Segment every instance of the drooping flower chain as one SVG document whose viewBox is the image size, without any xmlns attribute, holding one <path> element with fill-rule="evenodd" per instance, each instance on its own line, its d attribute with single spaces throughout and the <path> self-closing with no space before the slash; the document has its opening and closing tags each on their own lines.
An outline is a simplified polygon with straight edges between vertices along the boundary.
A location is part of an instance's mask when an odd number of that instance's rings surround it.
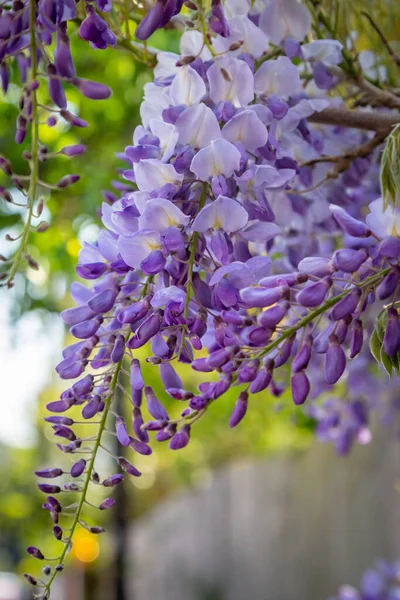
<svg viewBox="0 0 400 600">
<path fill-rule="evenodd" d="M 126 147 L 124 157 L 130 167 L 122 173 L 128 183 L 123 197 L 111 204 L 103 203 L 102 216 L 105 227 L 95 245 L 86 245 L 79 256 L 78 275 L 93 284 L 73 283 L 71 291 L 77 306 L 63 312 L 63 318 L 78 342 L 66 348 L 56 371 L 63 380 L 79 379 L 47 408 L 54 414 L 46 418 L 60 441 L 58 448 L 67 454 L 82 454 L 67 471 L 58 467 L 37 472 L 45 480 L 71 475 L 72 479 L 60 484 L 41 482 L 38 487 L 48 496 L 44 506 L 52 515 L 54 536 L 65 544 L 54 568 L 46 567 L 47 583 L 28 575 L 28 581 L 43 588 L 41 597 L 47 597 L 57 572 L 62 569 L 77 525 L 99 534 L 103 528 L 85 524 L 82 515 L 93 485 L 113 487 L 123 480 L 120 472 L 100 477 L 95 468 L 99 451 L 109 452 L 103 440 L 104 431 L 115 433 L 121 445 L 141 454 L 150 454 L 149 437 L 168 442 L 172 450 L 184 448 L 189 442 L 192 427 L 230 387 L 238 387 L 237 401 L 231 412 L 230 427 L 236 427 L 245 415 L 252 396 L 268 389 L 278 397 L 288 385 L 286 365 L 290 366 L 290 385 L 294 404 L 303 405 L 311 391 L 320 393 L 338 382 L 346 370 L 346 365 L 363 351 L 369 305 L 379 300 L 383 311 L 381 348 L 388 359 L 396 361 L 400 347 L 400 323 L 397 309 L 400 245 L 397 235 L 398 209 L 385 210 L 373 177 L 376 158 L 373 152 L 347 165 L 332 183 L 325 165 L 317 160 L 331 147 L 354 148 L 368 141 L 368 136 L 345 132 L 342 138 L 334 128 L 314 129 L 306 119 L 330 106 L 324 91 L 314 98 L 304 92 L 301 75 L 311 69 L 320 91 L 335 85 L 320 65 L 341 63 L 341 47 L 331 39 L 300 45 L 310 28 L 309 15 L 297 1 L 286 0 L 278 6 L 295 11 L 296 29 L 279 35 L 282 16 L 277 10 L 273 29 L 268 33 L 272 18 L 270 5 L 260 15 L 229 17 L 214 5 L 209 21 L 217 37 L 191 30 L 182 35 L 181 56 L 159 53 L 154 82 L 146 85 L 141 114 L 143 124 L 135 129 L 133 146 Z M 180 419 L 171 419 L 148 381 L 144 381 L 136 351 L 149 343 L 151 351 L 147 361 L 159 372 L 167 393 L 184 406 Z M 132 427 L 118 414 L 111 430 L 109 420 L 121 372 L 130 376 Z M 184 362 L 205 376 L 197 390 L 186 389 L 173 364 Z M 85 440 L 77 437 L 67 410 L 78 405 L 94 434 Z M 63 492 L 78 493 L 79 503 L 72 508 L 72 524 L 65 531 L 62 521 L 66 510 L 56 497 Z M 287 55 L 263 61 L 273 35 L 278 35 Z M 355 198 L 366 188 L 372 202 L 365 222 Z M 141 476 L 131 459 L 116 457 L 120 468 L 133 476 Z M 365 427 L 365 412 L 354 404 L 354 414 Z M 29 553 L 43 561 L 42 551 L 30 546 Z M 98 506 L 102 510 L 113 505 L 109 497 Z M 350 213 L 340 204 L 351 197 Z M 299 67 L 289 57 L 302 57 Z"/>
</svg>

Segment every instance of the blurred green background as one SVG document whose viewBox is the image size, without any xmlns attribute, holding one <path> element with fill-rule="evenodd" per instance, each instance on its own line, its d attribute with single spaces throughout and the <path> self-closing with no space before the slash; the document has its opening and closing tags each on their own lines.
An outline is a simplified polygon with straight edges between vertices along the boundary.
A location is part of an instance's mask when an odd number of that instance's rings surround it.
<svg viewBox="0 0 400 600">
<path fill-rule="evenodd" d="M 56 464 L 58 455 L 48 427 L 42 427 L 46 403 L 57 398 L 62 388 L 52 373 L 64 342 L 64 331 L 56 313 L 72 304 L 67 289 L 75 277 L 75 268 L 82 241 L 95 241 L 99 225 L 99 210 L 102 200 L 102 190 L 110 189 L 120 163 L 115 154 L 131 143 L 134 129 L 140 120 L 139 108 L 145 83 L 152 80 L 152 71 L 136 61 L 132 54 L 122 49 L 94 51 L 74 33 L 73 54 L 79 76 L 106 83 L 114 90 L 108 101 L 91 101 L 84 98 L 72 87 L 67 91 L 71 109 L 89 122 L 89 128 L 73 130 L 60 124 L 53 128 L 41 127 L 41 138 L 51 151 L 81 141 L 87 145 L 87 154 L 74 159 L 58 158 L 41 165 L 42 178 L 49 182 L 56 182 L 67 172 L 82 175 L 79 183 L 61 192 L 47 196 L 44 217 L 52 225 L 45 234 L 32 234 L 30 252 L 42 267 L 38 272 L 31 270 L 17 276 L 15 288 L 10 293 L 0 289 L 0 377 L 5 415 L 0 425 L 0 571 L 24 571 L 30 567 L 24 549 L 29 542 L 55 548 L 47 512 L 39 509 L 44 497 L 37 491 L 33 470 L 39 466 Z M 213 407 L 212 413 L 195 427 L 190 445 L 183 451 L 174 454 L 160 444 L 151 457 L 138 457 L 137 467 L 143 471 L 143 478 L 128 481 L 125 490 L 129 500 L 127 514 L 128 520 L 142 514 L 174 489 L 202 485 L 210 475 L 210 470 L 229 461 L 302 447 L 312 441 L 312 426 L 299 411 L 294 411 L 287 396 L 276 400 L 265 394 L 253 400 L 244 425 L 231 432 L 227 423 L 235 398 L 235 391 Z M 360 16 L 360 6 L 370 13 L 399 52 L 400 4 L 391 0 L 355 2 L 326 0 L 321 4 L 334 21 L 340 39 L 349 46 L 350 32 L 358 50 L 375 50 L 388 71 L 388 81 L 398 80 L 398 72 L 366 20 Z M 0 95 L 0 151 L 11 159 L 16 172 L 25 172 L 20 149 L 14 142 L 19 90 L 15 78 L 6 97 Z M 2 203 L 0 207 L 0 252 L 7 253 L 7 243 L 2 241 L 6 232 L 18 231 L 21 215 Z M 152 47 L 177 52 L 179 47 L 179 31 L 170 30 L 156 33 L 149 42 Z M 143 373 L 173 412 L 172 401 L 164 396 L 162 385 L 154 375 L 154 367 L 146 365 Z M 181 375 L 189 387 L 195 387 L 198 375 L 182 366 Z M 86 540 L 90 561 L 98 551 Z M 86 560 L 83 543 L 82 555 L 74 560 Z M 102 558 L 93 568 L 101 569 Z M 99 543 L 107 545 L 107 534 Z M 114 519 L 112 511 L 103 518 Z M 0 185 L 6 185 L 5 179 L 0 177 Z"/>
</svg>

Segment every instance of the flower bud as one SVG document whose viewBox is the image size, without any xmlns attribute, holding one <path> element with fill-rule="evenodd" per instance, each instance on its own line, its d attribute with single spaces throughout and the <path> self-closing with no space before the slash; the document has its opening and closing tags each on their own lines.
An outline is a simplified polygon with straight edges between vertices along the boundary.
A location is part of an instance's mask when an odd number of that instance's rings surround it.
<svg viewBox="0 0 400 600">
<path fill-rule="evenodd" d="M 292 376 L 291 380 L 291 384 L 292 396 L 293 400 L 296 405 L 300 405 L 304 403 L 308 396 L 310 391 L 310 383 L 304 371 L 299 371 Z"/>
<path fill-rule="evenodd" d="M 346 365 L 346 357 L 344 352 L 337 339 L 337 335 L 331 335 L 329 339 L 329 345 L 326 353 L 325 362 L 325 378 L 326 382 L 332 385 L 338 381 L 344 372 Z"/>
<path fill-rule="evenodd" d="M 247 411 L 248 399 L 248 392 L 244 391 L 240 393 L 235 405 L 235 406 L 230 418 L 229 425 L 232 428 L 236 427 L 241 421 L 244 417 Z"/>
<path fill-rule="evenodd" d="M 400 350 L 400 322 L 398 312 L 396 309 L 392 307 L 388 309 L 388 317 L 384 336 L 383 345 L 385 353 L 389 356 L 395 356 Z"/>
</svg>

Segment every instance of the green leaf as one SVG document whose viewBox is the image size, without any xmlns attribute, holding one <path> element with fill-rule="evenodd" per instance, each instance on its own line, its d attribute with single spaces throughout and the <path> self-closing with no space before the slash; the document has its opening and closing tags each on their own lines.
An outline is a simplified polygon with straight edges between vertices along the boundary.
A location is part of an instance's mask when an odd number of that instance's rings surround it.
<svg viewBox="0 0 400 600">
<path fill-rule="evenodd" d="M 394 208 L 399 205 L 400 201 L 400 126 L 398 125 L 393 129 L 392 133 L 388 136 L 385 147 L 382 154 L 381 167 L 381 173 L 380 175 L 383 201 L 385 211 L 390 204 Z"/>
<path fill-rule="evenodd" d="M 381 361 L 381 352 L 382 344 L 381 340 L 380 340 L 376 329 L 374 329 L 374 331 L 370 339 L 370 350 L 373 356 L 378 363 L 382 362 Z"/>
<path fill-rule="evenodd" d="M 380 357 L 380 361 L 385 370 L 391 380 L 392 375 L 393 367 L 391 359 L 384 351 L 383 345 L 381 346 Z"/>
</svg>

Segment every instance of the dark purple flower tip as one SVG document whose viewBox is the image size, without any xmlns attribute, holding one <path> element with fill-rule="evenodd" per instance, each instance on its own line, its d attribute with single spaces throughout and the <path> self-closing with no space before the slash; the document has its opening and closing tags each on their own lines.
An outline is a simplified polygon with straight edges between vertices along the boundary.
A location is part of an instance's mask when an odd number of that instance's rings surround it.
<svg viewBox="0 0 400 600">
<path fill-rule="evenodd" d="M 154 419 L 164 421 L 168 421 L 169 419 L 167 411 L 155 395 L 153 389 L 149 386 L 145 386 L 144 391 L 146 400 L 147 408 L 149 412 Z"/>
<path fill-rule="evenodd" d="M 324 301 L 327 294 L 332 284 L 332 280 L 330 278 L 326 278 L 323 280 L 318 282 L 312 283 L 303 288 L 297 295 L 297 300 L 302 306 L 307 307 L 315 307 L 319 305 Z"/>
<path fill-rule="evenodd" d="M 144 431 L 159 431 L 159 430 L 164 428 L 168 423 L 168 421 L 166 420 L 153 420 L 155 421 L 150 421 L 146 422 L 143 426 Z"/>
<path fill-rule="evenodd" d="M 382 300 L 386 299 L 392 295 L 396 290 L 400 280 L 397 270 L 393 270 L 386 275 L 386 276 L 376 289 L 376 294 L 379 299 Z"/>
<path fill-rule="evenodd" d="M 60 526 L 56 525 L 55 525 L 52 530 L 55 538 L 60 541 L 61 540 L 63 535 L 63 531 Z"/>
<path fill-rule="evenodd" d="M 385 353 L 389 356 L 395 356 L 400 350 L 400 322 L 398 313 L 395 308 L 388 308 L 388 318 L 385 331 L 383 345 Z"/>
<path fill-rule="evenodd" d="M 363 325 L 361 319 L 355 319 L 353 322 L 350 341 L 350 358 L 352 359 L 359 354 L 362 348 L 363 344 Z"/>
<path fill-rule="evenodd" d="M 88 401 L 84 407 L 82 409 L 81 413 L 83 418 L 86 419 L 90 419 L 94 417 L 97 413 L 101 411 L 102 407 L 102 405 L 100 397 L 96 395 L 92 399 Z"/>
<path fill-rule="evenodd" d="M 24 576 L 24 577 L 28 583 L 34 586 L 35 586 L 38 584 L 38 580 L 29 574 L 25 573 Z"/>
<path fill-rule="evenodd" d="M 78 117 L 70 112 L 66 110 L 61 110 L 60 112 L 60 116 L 73 126 L 80 127 L 84 128 L 88 126 L 88 122 Z"/>
<path fill-rule="evenodd" d="M 122 457 L 118 457 L 118 462 L 122 469 L 128 473 L 130 475 L 135 477 L 139 477 L 141 476 L 141 472 L 129 462 L 126 458 Z"/>
<path fill-rule="evenodd" d="M 47 68 L 47 72 L 49 80 L 48 83 L 49 94 L 53 102 L 61 109 L 66 109 L 67 105 L 67 101 L 66 97 L 61 80 L 54 65 L 50 64 Z"/>
<path fill-rule="evenodd" d="M 64 189 L 72 185 L 80 180 L 80 175 L 74 174 L 69 174 L 64 176 L 56 183 L 56 187 L 60 189 Z"/>
<path fill-rule="evenodd" d="M 191 366 L 193 370 L 201 372 L 212 372 L 214 369 L 210 366 L 208 362 L 208 358 L 205 357 L 194 360 L 191 364 Z"/>
<path fill-rule="evenodd" d="M 144 388 L 144 382 L 143 377 L 141 372 L 140 363 L 136 358 L 131 361 L 130 378 L 131 386 L 133 390 L 140 390 Z"/>
<path fill-rule="evenodd" d="M 117 438 L 121 445 L 127 447 L 125 446 L 129 446 L 130 442 L 130 437 L 127 431 L 127 429 L 125 421 L 122 417 L 117 417 L 115 426 Z"/>
<path fill-rule="evenodd" d="M 51 573 L 51 567 L 48 565 L 47 565 L 43 567 L 42 571 L 45 576 L 49 576 Z"/>
<path fill-rule="evenodd" d="M 209 403 L 209 399 L 203 396 L 195 396 L 189 400 L 189 407 L 193 410 L 198 411 L 203 410 Z"/>
<path fill-rule="evenodd" d="M 76 145 L 72 145 L 64 147 L 60 150 L 60 153 L 68 157 L 71 157 L 78 156 L 86 152 L 86 146 L 82 144 L 74 144 Z"/>
<path fill-rule="evenodd" d="M 35 471 L 35 475 L 38 477 L 45 478 L 55 478 L 62 475 L 63 473 L 62 469 L 58 468 L 54 468 L 50 469 L 46 469 L 37 471 Z"/>
<path fill-rule="evenodd" d="M 52 427 L 54 431 L 54 435 L 60 437 L 61 437 L 70 441 L 75 441 L 76 437 L 75 433 L 68 427 L 63 425 L 53 425 Z"/>
<path fill-rule="evenodd" d="M 112 498 L 107 498 L 99 505 L 99 509 L 102 510 L 106 510 L 113 507 L 115 504 L 115 500 Z"/>
<path fill-rule="evenodd" d="M 297 373 L 297 372 L 301 371 L 307 367 L 311 357 L 311 349 L 313 340 L 312 336 L 308 336 L 305 342 L 303 343 L 298 352 L 293 360 L 291 368 L 293 373 Z"/>
<path fill-rule="evenodd" d="M 103 84 L 96 82 L 84 79 L 74 78 L 73 83 L 85 97 L 95 100 L 100 100 L 107 99 L 111 96 L 112 92 L 110 88 Z"/>
<path fill-rule="evenodd" d="M 169 444 L 170 450 L 176 450 L 181 449 L 187 446 L 190 440 L 190 433 L 191 429 L 190 425 L 186 424 L 172 437 L 172 438 Z"/>
<path fill-rule="evenodd" d="M 106 531 L 105 530 L 103 527 L 99 526 L 93 526 L 89 528 L 90 533 L 95 534 L 100 534 Z"/>
<path fill-rule="evenodd" d="M 55 567 L 55 571 L 60 572 L 62 572 L 64 569 L 64 565 L 60 564 Z"/>
<path fill-rule="evenodd" d="M 82 459 L 81 459 L 75 463 L 72 467 L 70 471 L 71 476 L 75 478 L 80 476 L 84 471 L 86 467 L 86 460 Z"/>
<path fill-rule="evenodd" d="M 292 395 L 293 400 L 296 405 L 300 405 L 304 403 L 309 395 L 310 389 L 310 383 L 304 371 L 296 372 L 291 379 L 291 383 Z"/>
<path fill-rule="evenodd" d="M 57 499 L 57 498 L 50 496 L 48 496 L 47 501 L 52 510 L 53 510 L 58 513 L 61 513 L 62 511 L 62 507 L 60 503 Z"/>
<path fill-rule="evenodd" d="M 39 490 L 47 494 L 56 494 L 61 492 L 61 488 L 59 486 L 55 485 L 40 483 L 38 485 Z"/>
<path fill-rule="evenodd" d="M 84 321 L 92 318 L 95 314 L 95 312 L 91 310 L 88 306 L 82 305 L 84 306 L 80 306 L 67 309 L 61 312 L 61 316 L 64 322 L 65 323 L 70 326 L 78 324 Z"/>
<path fill-rule="evenodd" d="M 229 426 L 232 428 L 236 427 L 241 421 L 244 417 L 247 411 L 248 399 L 248 394 L 245 390 L 239 394 L 239 395 L 229 421 Z"/>
<path fill-rule="evenodd" d="M 73 398 L 71 399 L 54 401 L 47 404 L 46 407 L 49 411 L 57 413 L 61 413 L 67 411 L 74 403 L 75 405 L 75 399 Z"/>
<path fill-rule="evenodd" d="M 26 550 L 28 551 L 26 552 L 35 558 L 42 560 L 44 559 L 44 555 L 42 553 L 39 548 L 33 546 L 29 546 Z"/>
<path fill-rule="evenodd" d="M 93 385 L 93 377 L 90 373 L 74 384 L 73 384 L 72 388 L 73 394 L 77 397 L 83 396 L 87 394 L 92 391 Z"/>
<path fill-rule="evenodd" d="M 136 331 L 134 336 L 128 341 L 127 346 L 132 349 L 136 349 L 144 345 L 160 330 L 162 321 L 162 317 L 160 313 L 156 312 L 151 315 L 141 323 L 139 327 Z"/>
<path fill-rule="evenodd" d="M 379 248 L 379 255 L 382 256 L 393 259 L 398 259 L 400 256 L 400 239 L 391 236 L 387 236 L 382 242 Z"/>
<path fill-rule="evenodd" d="M 370 231 L 367 227 L 363 222 L 356 219 L 349 214 L 346 210 L 339 206 L 335 205 L 330 205 L 330 209 L 332 213 L 336 220 L 342 228 L 346 233 L 353 237 L 367 237 L 370 235 Z"/>
<path fill-rule="evenodd" d="M 135 451 L 142 455 L 146 456 L 152 454 L 152 448 L 142 441 L 134 439 L 131 438 L 131 440 L 129 446 Z"/>
<path fill-rule="evenodd" d="M 184 401 L 189 400 L 193 397 L 193 393 L 184 389 L 176 388 L 169 388 L 165 390 L 167 391 L 167 393 L 173 398 L 180 401 Z"/>
<path fill-rule="evenodd" d="M 105 313 L 109 311 L 114 305 L 118 293 L 118 289 L 106 289 L 94 295 L 87 303 L 89 308 L 95 313 Z"/>
<path fill-rule="evenodd" d="M 368 257 L 366 250 L 357 250 L 346 248 L 335 251 L 333 258 L 333 264 L 336 269 L 342 271 L 346 273 L 352 273 L 356 272 L 365 261 Z"/>
<path fill-rule="evenodd" d="M 69 426 L 74 424 L 74 420 L 70 418 L 66 417 L 58 416 L 53 416 L 49 417 L 46 417 L 43 419 L 47 422 L 54 424 L 60 424 Z"/>
<path fill-rule="evenodd" d="M 278 304 L 262 312 L 258 315 L 257 320 L 260 326 L 269 328 L 274 329 L 281 321 L 285 316 L 290 306 L 290 303 L 285 303 L 281 304 Z"/>
<path fill-rule="evenodd" d="M 70 331 L 73 336 L 79 339 L 88 339 L 92 337 L 96 333 L 100 326 L 102 322 L 102 317 L 97 317 L 92 319 L 91 319 L 78 324 L 71 327 Z"/>
<path fill-rule="evenodd" d="M 330 315 L 333 320 L 337 321 L 349 315 L 354 312 L 357 306 L 360 299 L 361 294 L 361 290 L 357 288 L 358 289 L 354 289 L 337 303 L 332 310 Z"/>
<path fill-rule="evenodd" d="M 260 392 L 266 389 L 269 385 L 272 379 L 272 375 L 273 373 L 272 369 L 270 369 L 263 367 L 258 373 L 255 379 L 251 383 L 249 389 L 251 394 L 255 394 Z"/>
<path fill-rule="evenodd" d="M 119 484 L 123 479 L 123 475 L 119 474 L 115 474 L 103 480 L 102 485 L 105 487 L 113 487 Z"/>
<path fill-rule="evenodd" d="M 238 350 L 238 346 L 229 347 L 220 349 L 213 352 L 207 357 L 207 364 L 214 369 L 220 367 L 231 359 L 235 355 Z"/>
<path fill-rule="evenodd" d="M 325 378 L 326 382 L 332 385 L 338 381 L 344 372 L 346 365 L 346 357 L 342 348 L 338 342 L 336 335 L 331 335 L 329 339 L 329 345 L 326 352 L 325 363 Z"/>
<path fill-rule="evenodd" d="M 287 286 L 282 286 L 265 290 L 264 286 L 259 288 L 255 287 L 250 287 L 242 289 L 240 293 L 241 299 L 248 308 L 261 308 L 269 306 L 276 303 L 286 295 L 288 288 Z"/>
</svg>

